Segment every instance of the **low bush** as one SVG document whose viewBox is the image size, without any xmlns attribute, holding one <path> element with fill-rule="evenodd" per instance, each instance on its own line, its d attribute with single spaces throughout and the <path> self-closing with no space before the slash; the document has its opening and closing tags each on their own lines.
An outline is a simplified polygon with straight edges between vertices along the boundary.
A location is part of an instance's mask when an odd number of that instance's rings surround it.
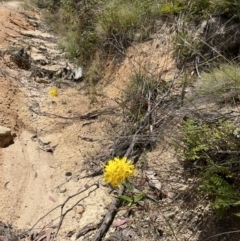
<svg viewBox="0 0 240 241">
<path fill-rule="evenodd" d="M 161 8 L 162 4 L 156 1 L 151 0 L 145 1 L 141 0 L 139 1 L 135 0 L 129 1 L 124 0 L 118 1 L 113 1 L 105 0 L 102 13 L 97 15 L 97 27 L 96 29 L 103 42 L 109 47 L 114 50 L 123 50 L 131 44 L 136 39 L 135 35 L 140 33 L 141 37 L 137 39 L 142 41 L 148 37 L 154 28 L 154 22 L 155 18 L 161 15 Z"/>
<path fill-rule="evenodd" d="M 174 5 L 175 5 L 183 12 L 187 15 L 189 20 L 200 20 L 205 19 L 212 15 L 221 15 L 224 17 L 231 18 L 237 20 L 239 19 L 240 15 L 240 2 L 235 0 L 211 0 L 213 1 L 207 0 L 197 0 L 193 1 L 189 0 L 177 0 L 179 1 L 174 1 Z"/>
<path fill-rule="evenodd" d="M 154 102 L 158 93 L 158 88 L 159 90 L 160 84 L 163 92 L 166 87 L 163 82 L 159 81 L 155 76 L 155 78 L 139 71 L 132 75 L 129 83 L 125 91 L 124 101 L 126 109 L 126 112 L 128 116 L 131 121 L 129 121 L 138 125 L 143 121 L 143 118 L 146 114 L 148 110 L 148 104 L 153 105 Z"/>
<path fill-rule="evenodd" d="M 217 123 L 206 124 L 197 123 L 189 118 L 184 124 L 182 128 L 182 142 L 177 144 L 178 154 L 183 158 L 186 165 L 188 167 L 194 168 L 199 174 L 202 181 L 199 187 L 202 191 L 206 192 L 213 200 L 212 206 L 221 217 L 225 210 L 233 206 L 239 205 L 240 195 L 239 177 L 240 165 L 239 157 L 240 141 L 237 135 L 234 134 L 236 128 L 228 120 L 219 120 Z"/>
<path fill-rule="evenodd" d="M 47 4 L 43 4 L 48 10 L 48 14 L 52 15 L 57 11 L 59 11 L 60 18 L 58 18 L 58 27 L 60 35 L 64 37 L 61 46 L 66 48 L 66 50 L 70 52 L 72 57 L 77 57 L 82 64 L 87 64 L 90 62 L 97 51 L 102 51 L 103 55 L 107 55 L 110 53 L 119 52 L 123 53 L 127 47 L 131 45 L 133 41 L 142 41 L 148 38 L 154 30 L 154 22 L 158 17 L 162 15 L 161 9 L 164 1 L 148 0 L 133 0 L 129 1 L 125 0 L 116 1 L 108 0 L 101 1 L 97 0 L 84 1 L 68 0 L 62 0 L 56 5 L 54 0 L 49 0 Z M 65 26 L 65 30 L 63 30 L 63 26 Z"/>
</svg>

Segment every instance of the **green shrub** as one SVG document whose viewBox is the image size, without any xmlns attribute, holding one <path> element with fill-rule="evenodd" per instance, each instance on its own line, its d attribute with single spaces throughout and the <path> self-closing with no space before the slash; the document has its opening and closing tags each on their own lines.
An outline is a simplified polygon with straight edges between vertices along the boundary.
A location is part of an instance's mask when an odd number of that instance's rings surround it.
<svg viewBox="0 0 240 241">
<path fill-rule="evenodd" d="M 203 181 L 200 186 L 200 190 L 204 191 L 213 198 L 213 202 L 212 206 L 220 216 L 222 215 L 226 209 L 237 204 L 240 199 L 239 187 L 240 187 L 237 180 L 240 166 L 240 162 L 238 157 L 240 146 L 240 141 L 234 134 L 235 127 L 228 121 L 220 121 L 210 124 L 203 124 L 197 123 L 190 119 L 188 119 L 182 127 L 182 131 L 183 135 L 181 144 L 177 143 L 178 151 L 180 155 L 188 165 L 187 166 L 195 167 Z"/>
<path fill-rule="evenodd" d="M 184 5 L 188 8 L 183 10 L 190 12 L 191 15 L 197 17 L 201 16 L 202 17 L 206 17 L 209 13 L 211 5 L 211 1 L 207 0 L 196 0 L 192 1 L 187 1 L 187 5 Z"/>
<path fill-rule="evenodd" d="M 79 38 L 78 34 L 73 30 L 68 30 L 65 37 L 60 41 L 59 42 L 59 47 L 64 49 L 69 53 L 70 57 L 74 58 L 78 57 L 79 53 L 79 45 L 78 47 Z"/>
<path fill-rule="evenodd" d="M 229 18 L 233 18 L 237 20 L 239 20 L 240 16 L 240 2 L 237 0 L 216 0 L 212 2 L 212 6 L 211 7 L 213 13 L 214 11 L 223 15 Z"/>
<path fill-rule="evenodd" d="M 160 11 L 163 15 L 164 14 L 170 15 L 179 13 L 181 9 L 178 3 L 166 2 L 168 3 L 163 4 L 161 8 L 160 7 Z"/>
<path fill-rule="evenodd" d="M 213 157 L 218 150 L 218 149 L 223 150 L 234 150 L 237 146 L 238 140 L 234 138 L 233 134 L 234 128 L 229 122 L 225 121 L 219 121 L 218 123 L 210 125 L 211 124 L 198 124 L 189 118 L 184 125 L 182 129 L 183 133 L 183 139 L 184 147 L 182 151 L 183 156 L 187 160 L 195 161 L 200 159 L 205 160 L 211 159 L 211 152 Z"/>
<path fill-rule="evenodd" d="M 147 38 L 151 32 L 155 18 L 161 15 L 160 9 L 161 5 L 159 2 L 151 0 L 130 0 L 132 1 L 123 0 L 115 1 L 105 0 L 104 2 L 103 11 L 96 16 L 98 20 L 96 26 L 96 30 L 98 34 L 101 38 L 105 45 L 116 50 L 123 49 L 129 46 L 135 38 L 135 34 L 140 32 L 141 36 L 140 40 Z"/>
<path fill-rule="evenodd" d="M 64 0 L 58 1 L 54 0 L 36 1 L 50 10 L 50 14 L 56 13 L 60 8 L 58 23 L 61 33 L 68 43 L 67 50 L 70 49 L 71 55 L 80 59 L 78 60 L 84 64 L 89 63 L 94 55 L 99 49 L 107 55 L 109 52 L 118 51 L 123 53 L 128 46 L 134 41 L 145 41 L 155 30 L 154 21 L 164 15 L 177 15 L 185 17 L 185 21 L 191 21 L 203 19 L 214 14 L 224 15 L 230 18 L 238 18 L 240 15 L 240 2 L 233 0 L 220 1 L 216 0 L 197 0 L 193 1 L 187 0 L 178 0 L 174 1 L 160 0 L 102 0 L 104 1 L 96 0 L 83 1 L 73 0 Z M 177 52 L 184 58 L 199 53 L 200 42 L 187 31 L 184 33 L 185 29 L 181 29 L 176 41 Z M 69 39 L 74 35 L 71 32 L 77 33 L 73 40 Z M 62 30 L 64 25 L 66 30 Z"/>
<path fill-rule="evenodd" d="M 218 174 L 214 174 L 210 176 L 203 176 L 204 181 L 203 182 L 201 186 L 200 184 L 200 189 L 204 192 L 209 194 L 214 200 L 212 204 L 213 209 L 215 210 L 219 218 L 223 216 L 225 211 L 231 207 L 239 205 L 238 201 L 240 200 L 240 195 L 239 190 L 235 188 L 225 180 L 222 176 Z"/>
<path fill-rule="evenodd" d="M 181 12 L 185 14 L 188 18 L 190 20 L 199 20 L 204 19 L 214 14 L 216 14 L 231 18 L 238 20 L 240 16 L 240 2 L 236 0 L 211 0 L 213 1 L 207 0 L 193 0 L 195 1 L 187 0 L 180 0 L 175 2 L 175 5 L 178 5 L 180 9 L 181 7 Z"/>
<path fill-rule="evenodd" d="M 70 0 L 62 0 L 58 2 L 57 8 L 61 17 L 58 19 L 59 31 L 64 38 L 63 44 L 67 51 L 71 52 L 70 56 L 78 57 L 80 62 L 87 64 L 91 61 L 96 52 L 100 50 L 106 55 L 110 52 L 124 52 L 127 47 L 135 40 L 142 41 L 150 36 L 150 35 L 154 30 L 154 20 L 163 14 L 160 11 L 163 5 L 163 1 L 151 0 L 133 0 L 129 1 L 125 0 L 105 0 L 101 1 L 97 0 L 84 1 Z M 49 0 L 47 5 L 49 10 L 49 14 L 55 13 L 57 11 L 55 5 L 55 0 Z"/>
</svg>

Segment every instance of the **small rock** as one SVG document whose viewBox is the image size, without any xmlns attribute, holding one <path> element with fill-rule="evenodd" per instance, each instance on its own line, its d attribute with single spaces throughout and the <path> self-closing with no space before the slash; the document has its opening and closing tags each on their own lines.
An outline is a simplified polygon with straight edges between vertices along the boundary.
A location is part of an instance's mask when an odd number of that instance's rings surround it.
<svg viewBox="0 0 240 241">
<path fill-rule="evenodd" d="M 0 147 L 4 148 L 9 146 L 10 145 L 14 143 L 13 138 L 14 140 L 15 135 L 12 135 L 11 133 L 11 129 L 8 128 L 3 126 L 0 126 Z"/>
<path fill-rule="evenodd" d="M 64 187 L 60 187 L 59 190 L 60 193 L 65 193 L 66 192 L 66 188 Z"/>
<path fill-rule="evenodd" d="M 31 67 L 31 62 L 30 57 L 26 50 L 23 48 L 21 48 L 18 52 L 11 55 L 11 61 L 13 61 L 19 68 L 29 70 Z"/>
<path fill-rule="evenodd" d="M 72 173 L 71 172 L 67 172 L 66 171 L 65 176 L 72 176 Z"/>
<path fill-rule="evenodd" d="M 74 80 L 78 80 L 82 78 L 83 72 L 81 67 L 77 67 L 79 68 L 74 69 L 73 78 Z"/>
</svg>

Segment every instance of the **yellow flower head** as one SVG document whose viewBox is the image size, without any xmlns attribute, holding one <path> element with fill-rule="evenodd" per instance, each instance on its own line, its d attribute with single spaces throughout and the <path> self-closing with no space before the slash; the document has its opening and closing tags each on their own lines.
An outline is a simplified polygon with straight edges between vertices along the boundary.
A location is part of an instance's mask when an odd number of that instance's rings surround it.
<svg viewBox="0 0 240 241">
<path fill-rule="evenodd" d="M 118 187 L 130 177 L 134 175 L 134 165 L 132 165 L 130 161 L 125 157 L 124 157 L 121 159 L 117 157 L 113 158 L 115 159 L 109 161 L 107 165 L 105 165 L 104 172 L 104 180 L 105 182 L 110 184 L 114 187 Z"/>
<path fill-rule="evenodd" d="M 56 88 L 52 88 L 49 92 L 50 95 L 54 97 L 57 97 L 58 95 L 58 90 Z"/>
</svg>

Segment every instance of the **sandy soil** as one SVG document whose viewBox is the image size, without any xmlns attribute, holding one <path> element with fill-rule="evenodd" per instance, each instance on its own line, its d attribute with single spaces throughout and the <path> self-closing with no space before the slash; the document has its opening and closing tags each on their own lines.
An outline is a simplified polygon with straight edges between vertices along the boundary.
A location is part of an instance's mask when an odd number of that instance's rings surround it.
<svg viewBox="0 0 240 241">
<path fill-rule="evenodd" d="M 104 137 L 104 128 L 101 120 L 94 122 L 85 120 L 81 121 L 71 121 L 44 117 L 39 116 L 32 111 L 36 104 L 41 106 L 42 110 L 71 117 L 71 113 L 85 114 L 90 111 L 89 98 L 84 95 L 79 95 L 79 91 L 74 88 L 65 88 L 59 89 L 59 96 L 55 99 L 47 94 L 51 86 L 39 84 L 30 79 L 31 72 L 17 67 L 10 59 L 9 50 L 19 50 L 26 45 L 27 40 L 35 46 L 38 40 L 41 44 L 41 40 L 29 37 L 24 37 L 24 31 L 32 31 L 36 29 L 27 19 L 38 21 L 39 14 L 26 12 L 21 8 L 21 2 L 13 1 L 6 3 L 0 2 L 0 48 L 1 52 L 0 63 L 0 125 L 10 128 L 15 135 L 14 144 L 0 150 L 0 170 L 1 174 L 0 185 L 0 218 L 2 222 L 10 223 L 19 229 L 27 229 L 32 227 L 44 214 L 65 201 L 67 197 L 93 184 L 102 183 L 102 177 L 87 179 L 79 179 L 80 170 L 85 173 L 83 164 L 89 152 L 94 154 L 100 148 L 100 144 L 95 141 L 89 144 L 82 136 L 95 139 Z M 73 209 L 65 219 L 57 240 L 66 240 L 66 234 L 73 230 L 77 230 L 89 223 L 98 222 L 111 198 L 107 193 L 108 188 L 101 185 L 97 190 L 91 193 L 90 198 L 85 198 L 96 186 L 91 187 L 66 204 L 66 208 L 70 208 L 72 204 L 78 200 L 82 199 L 81 204 Z M 48 224 L 55 225 L 57 221 L 52 221 L 60 215 L 60 208 L 39 222 L 35 228 L 41 227 Z M 47 43 L 55 50 L 56 46 L 52 40 Z"/>
<path fill-rule="evenodd" d="M 15 135 L 14 144 L 0 150 L 0 170 L 1 174 L 0 187 L 0 221 L 10 223 L 19 229 L 30 229 L 34 226 L 33 232 L 37 232 L 41 228 L 45 227 L 52 228 L 59 223 L 60 208 L 49 214 L 45 218 L 39 219 L 59 204 L 63 204 L 66 199 L 82 189 L 84 191 L 67 202 L 63 210 L 70 208 L 78 201 L 82 201 L 66 215 L 56 240 L 71 240 L 69 233 L 75 233 L 85 227 L 99 223 L 113 197 L 102 180 L 102 176 L 86 179 L 81 179 L 93 164 L 90 157 L 95 155 L 102 151 L 108 151 L 108 147 L 116 134 L 112 125 L 120 118 L 117 103 L 129 81 L 130 77 L 139 67 L 143 70 L 154 71 L 169 81 L 174 73 L 174 64 L 166 47 L 164 52 L 159 47 L 159 40 L 149 43 L 130 48 L 128 52 L 129 57 L 117 66 L 110 61 L 103 79 L 97 87 L 98 96 L 95 105 L 91 105 L 91 100 L 81 84 L 65 85 L 58 86 L 59 96 L 54 98 L 48 95 L 48 91 L 54 86 L 52 82 L 47 82 L 32 73 L 38 68 L 47 68 L 40 63 L 47 63 L 48 67 L 53 69 L 66 65 L 64 54 L 57 50 L 56 38 L 38 28 L 40 15 L 36 13 L 30 13 L 22 10 L 20 2 L 10 2 L 0 4 L 0 37 L 1 58 L 0 63 L 1 68 L 0 75 L 0 125 L 10 128 Z M 22 48 L 26 48 L 31 45 L 31 58 L 35 60 L 30 70 L 20 69 L 12 60 L 11 56 Z M 97 119 L 88 119 L 78 120 L 70 118 L 88 113 L 97 110 L 112 109 L 116 110 L 110 115 L 99 115 Z M 136 229 L 142 229 L 141 223 L 145 214 L 140 217 L 136 216 L 134 225 Z M 148 240 L 149 232 L 142 232 L 142 240 Z M 115 228 L 111 228 L 110 233 L 115 232 Z M 78 240 L 87 240 L 84 237 Z M 104 165 L 97 163 L 98 167 Z M 95 184 L 100 184 L 97 189 Z M 156 240 L 154 235 L 151 240 Z M 67 118 L 56 118 L 62 116 Z"/>
<path fill-rule="evenodd" d="M 92 96 L 88 95 L 84 83 L 71 82 L 59 77 L 51 77 L 69 64 L 66 54 L 57 48 L 57 38 L 44 30 L 40 14 L 36 12 L 26 12 L 19 1 L 0 2 L 0 125 L 11 129 L 12 134 L 16 136 L 12 145 L 0 149 L 0 221 L 11 224 L 17 229 L 31 230 L 32 233 L 37 233 L 42 229 L 55 233 L 59 225 L 61 211 L 69 210 L 63 221 L 56 240 L 74 240 L 77 232 L 87 226 L 92 227 L 100 222 L 114 196 L 103 182 L 102 176 L 83 178 L 95 168 L 103 168 L 105 160 L 95 162 L 94 157 L 100 153 L 107 153 L 117 134 L 117 124 L 122 123 L 118 104 L 132 75 L 140 71 L 145 74 L 153 73 L 166 82 L 171 81 L 176 72 L 176 67 L 167 41 L 171 30 L 166 27 L 164 36 L 156 34 L 156 39 L 129 48 L 125 60 L 118 63 L 111 61 L 107 64 L 103 78 L 96 87 L 96 101 L 93 106 Z M 142 155 L 137 166 L 140 175 L 139 182 L 151 191 L 159 201 L 158 205 L 149 200 L 132 210 L 128 225 L 119 228 L 111 227 L 107 238 L 116 233 L 118 240 L 156 240 L 201 241 L 214 234 L 236 228 L 232 222 L 226 227 L 214 219 L 208 205 L 208 201 L 197 195 L 190 188 L 196 180 L 186 177 L 183 168 L 176 159 L 173 148 L 168 145 L 168 140 L 175 136 L 174 129 L 177 125 L 177 112 L 170 106 L 160 106 L 158 110 L 162 116 L 162 123 L 159 136 L 159 142 L 153 151 Z M 151 189 L 146 181 L 145 170 L 154 170 L 157 179 L 161 181 L 165 195 L 160 198 L 159 193 Z M 28 49 L 31 60 L 31 69 L 20 68 L 14 59 L 22 48 Z M 59 93 L 58 97 L 49 96 L 49 89 L 57 87 Z M 123 207 L 116 219 L 124 219 L 127 210 Z M 180 92 L 176 82 L 173 92 Z M 88 240 L 84 236 L 77 240 Z M 24 240 L 34 240 L 27 236 Z M 89 234 L 94 234 L 94 229 Z"/>
</svg>

